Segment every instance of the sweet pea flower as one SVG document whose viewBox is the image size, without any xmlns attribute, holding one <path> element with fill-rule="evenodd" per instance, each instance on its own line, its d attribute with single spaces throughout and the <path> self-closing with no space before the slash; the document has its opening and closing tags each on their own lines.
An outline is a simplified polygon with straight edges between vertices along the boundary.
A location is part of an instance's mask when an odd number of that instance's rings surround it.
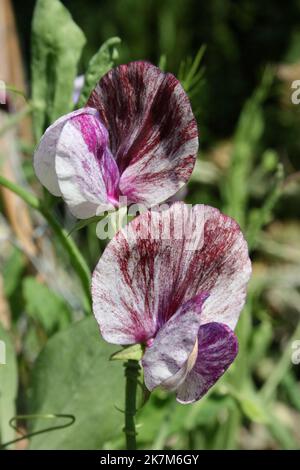
<svg viewBox="0 0 300 470">
<path fill-rule="evenodd" d="M 251 265 L 246 242 L 237 223 L 216 209 L 205 205 L 197 205 L 192 208 L 181 202 L 176 202 L 164 211 L 148 211 L 137 217 L 126 227 L 119 231 L 106 248 L 93 274 L 92 287 L 93 311 L 99 325 L 102 336 L 108 342 L 121 345 L 142 344 L 145 350 L 142 360 L 145 384 L 150 391 L 159 386 L 171 391 L 176 391 L 177 400 L 182 403 L 191 403 L 201 398 L 229 367 L 237 355 L 238 345 L 234 330 L 246 298 L 246 286 L 251 273 Z"/>
<path fill-rule="evenodd" d="M 198 148 L 198 136 L 197 125 L 187 96 L 178 80 L 171 73 L 164 73 L 150 63 L 138 61 L 114 68 L 101 79 L 93 91 L 85 107 L 61 117 L 50 126 L 42 137 L 34 156 L 34 164 L 36 175 L 44 186 L 55 196 L 62 196 L 72 213 L 78 218 L 88 218 L 106 211 L 119 207 L 119 199 L 126 197 L 128 204 L 139 203 L 149 207 L 164 201 L 174 195 L 188 180 L 193 170 Z"/>
</svg>

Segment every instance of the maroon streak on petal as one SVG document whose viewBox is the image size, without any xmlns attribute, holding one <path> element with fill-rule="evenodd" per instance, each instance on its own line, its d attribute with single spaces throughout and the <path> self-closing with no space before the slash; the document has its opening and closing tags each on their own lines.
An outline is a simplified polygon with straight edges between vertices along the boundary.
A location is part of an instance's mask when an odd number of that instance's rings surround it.
<svg viewBox="0 0 300 470">
<path fill-rule="evenodd" d="M 238 351 L 238 341 L 233 331 L 227 325 L 213 322 L 204 325 L 200 327 L 198 335 L 198 354 L 194 368 L 189 373 L 182 384 L 177 390 L 177 400 L 182 403 L 191 403 L 200 399 L 215 383 L 223 374 L 235 359 Z"/>
<path fill-rule="evenodd" d="M 119 172 L 115 161 L 108 147 L 108 133 L 97 114 L 83 113 L 70 118 L 62 128 L 56 147 L 55 169 L 58 179 L 59 188 L 72 213 L 79 218 L 87 218 L 97 214 L 102 210 L 112 209 L 118 197 Z"/>
<path fill-rule="evenodd" d="M 142 364 L 144 368 L 144 378 L 146 387 L 151 391 L 156 387 L 165 383 L 167 389 L 175 389 L 181 381 L 183 381 L 188 371 L 186 365 L 189 357 L 192 352 L 196 342 L 201 318 L 201 311 L 203 303 L 209 294 L 203 293 L 193 298 L 182 306 L 178 310 L 170 320 L 161 327 L 151 346 L 147 348 L 142 360 Z"/>
<path fill-rule="evenodd" d="M 197 205 L 192 208 L 179 201 L 163 212 L 149 211 L 139 216 L 117 234 L 105 250 L 94 272 L 92 286 L 93 308 L 103 336 L 108 342 L 119 344 L 130 344 L 147 341 L 155 336 L 164 323 L 170 319 L 183 304 L 200 293 L 209 292 L 210 296 L 203 305 L 201 316 L 201 324 L 215 321 L 226 324 L 234 329 L 245 300 L 246 286 L 250 276 L 251 268 L 247 246 L 239 227 L 235 221 L 209 206 Z"/>
<path fill-rule="evenodd" d="M 111 150 L 117 162 L 121 174 L 120 185 L 121 192 L 128 197 L 129 202 L 141 202 L 147 205 L 153 205 L 163 201 L 177 192 L 188 180 L 193 170 L 198 148 L 198 136 L 197 125 L 191 109 L 189 100 L 178 80 L 171 74 L 162 73 L 158 68 L 147 62 L 139 61 L 117 67 L 106 74 L 100 81 L 88 100 L 88 106 L 96 108 L 110 135 Z"/>
</svg>

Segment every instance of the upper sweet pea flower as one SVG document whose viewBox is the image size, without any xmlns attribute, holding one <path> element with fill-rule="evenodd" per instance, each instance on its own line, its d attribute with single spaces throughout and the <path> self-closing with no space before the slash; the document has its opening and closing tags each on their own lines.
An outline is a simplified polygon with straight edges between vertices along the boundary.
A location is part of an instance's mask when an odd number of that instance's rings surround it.
<svg viewBox="0 0 300 470">
<path fill-rule="evenodd" d="M 118 206 L 119 196 L 126 196 L 128 203 L 141 203 L 149 207 L 165 200 L 174 195 L 188 180 L 193 170 L 198 148 L 198 138 L 197 125 L 187 96 L 179 82 L 172 74 L 162 72 L 156 67 L 147 62 L 139 61 L 116 67 L 107 73 L 100 81 L 92 93 L 85 107 L 60 118 L 46 130 L 34 155 L 34 165 L 36 173 L 41 182 L 52 194 L 63 197 L 73 214 L 79 218 L 87 218 Z"/>
<path fill-rule="evenodd" d="M 191 403 L 201 398 L 226 370 L 235 358 L 238 350 L 237 338 L 233 332 L 245 301 L 246 287 L 251 271 L 247 245 L 237 223 L 210 206 L 198 205 L 192 208 L 178 201 L 168 209 L 160 212 L 148 211 L 137 217 L 126 227 L 117 233 L 104 252 L 94 272 L 92 284 L 93 310 L 103 337 L 107 342 L 124 345 L 140 343 L 144 345 L 145 351 L 142 361 L 145 383 L 150 391 L 159 386 L 169 390 L 175 390 L 179 403 Z"/>
</svg>

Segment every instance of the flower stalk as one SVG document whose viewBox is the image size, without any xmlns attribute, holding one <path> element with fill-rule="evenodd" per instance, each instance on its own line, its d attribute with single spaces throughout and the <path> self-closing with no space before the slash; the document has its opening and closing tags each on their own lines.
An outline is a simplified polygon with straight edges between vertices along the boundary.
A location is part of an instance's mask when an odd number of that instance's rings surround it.
<svg viewBox="0 0 300 470">
<path fill-rule="evenodd" d="M 125 396 L 125 424 L 124 431 L 126 438 L 126 450 L 136 450 L 136 429 L 135 425 L 136 405 L 136 398 L 140 366 L 137 360 L 129 360 L 124 364 L 125 370 L 126 383 Z"/>
<path fill-rule="evenodd" d="M 179 403 L 189 404 L 200 400 L 225 372 L 235 359 L 238 351 L 238 342 L 234 329 L 245 301 L 246 288 L 251 272 L 251 265 L 246 242 L 236 222 L 210 206 L 196 205 L 191 208 L 181 202 L 176 202 L 166 210 L 144 212 L 135 218 L 110 241 L 94 270 L 92 282 L 93 312 L 98 322 L 102 336 L 109 343 L 123 345 L 144 343 L 144 353 L 140 360 L 143 371 L 144 384 L 149 392 L 160 386 L 171 392 L 176 392 L 176 398 Z M 139 358 L 126 356 L 126 360 Z M 124 354 L 131 353 L 125 350 Z"/>
</svg>

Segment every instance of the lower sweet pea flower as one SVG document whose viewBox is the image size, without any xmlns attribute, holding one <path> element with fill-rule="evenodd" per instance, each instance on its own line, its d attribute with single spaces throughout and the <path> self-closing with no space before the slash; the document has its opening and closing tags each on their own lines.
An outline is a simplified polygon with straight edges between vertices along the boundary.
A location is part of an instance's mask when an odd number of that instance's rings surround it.
<svg viewBox="0 0 300 470">
<path fill-rule="evenodd" d="M 119 231 L 106 248 L 94 272 L 92 284 L 93 310 L 104 339 L 111 343 L 125 345 L 141 343 L 145 349 L 142 361 L 145 384 L 150 391 L 159 386 L 171 391 L 176 391 L 177 400 L 182 403 L 191 403 L 201 398 L 226 370 L 237 356 L 238 344 L 234 329 L 245 301 L 247 283 L 252 272 L 247 245 L 237 223 L 214 208 L 199 204 L 192 208 L 178 201 L 165 211 L 148 211 L 137 217 L 126 227 Z"/>
<path fill-rule="evenodd" d="M 47 129 L 40 142 L 34 156 L 34 166 L 36 174 L 43 185 L 55 196 L 62 196 L 71 211 L 76 217 L 85 219 L 118 207 L 120 197 L 126 197 L 128 204 L 140 203 L 147 207 L 163 202 L 175 194 L 188 181 L 195 163 L 198 147 L 198 130 L 188 97 L 178 80 L 171 73 L 164 73 L 150 63 L 139 61 L 116 67 L 110 71 L 101 79 L 88 100 L 87 106 L 61 117 Z"/>
</svg>

